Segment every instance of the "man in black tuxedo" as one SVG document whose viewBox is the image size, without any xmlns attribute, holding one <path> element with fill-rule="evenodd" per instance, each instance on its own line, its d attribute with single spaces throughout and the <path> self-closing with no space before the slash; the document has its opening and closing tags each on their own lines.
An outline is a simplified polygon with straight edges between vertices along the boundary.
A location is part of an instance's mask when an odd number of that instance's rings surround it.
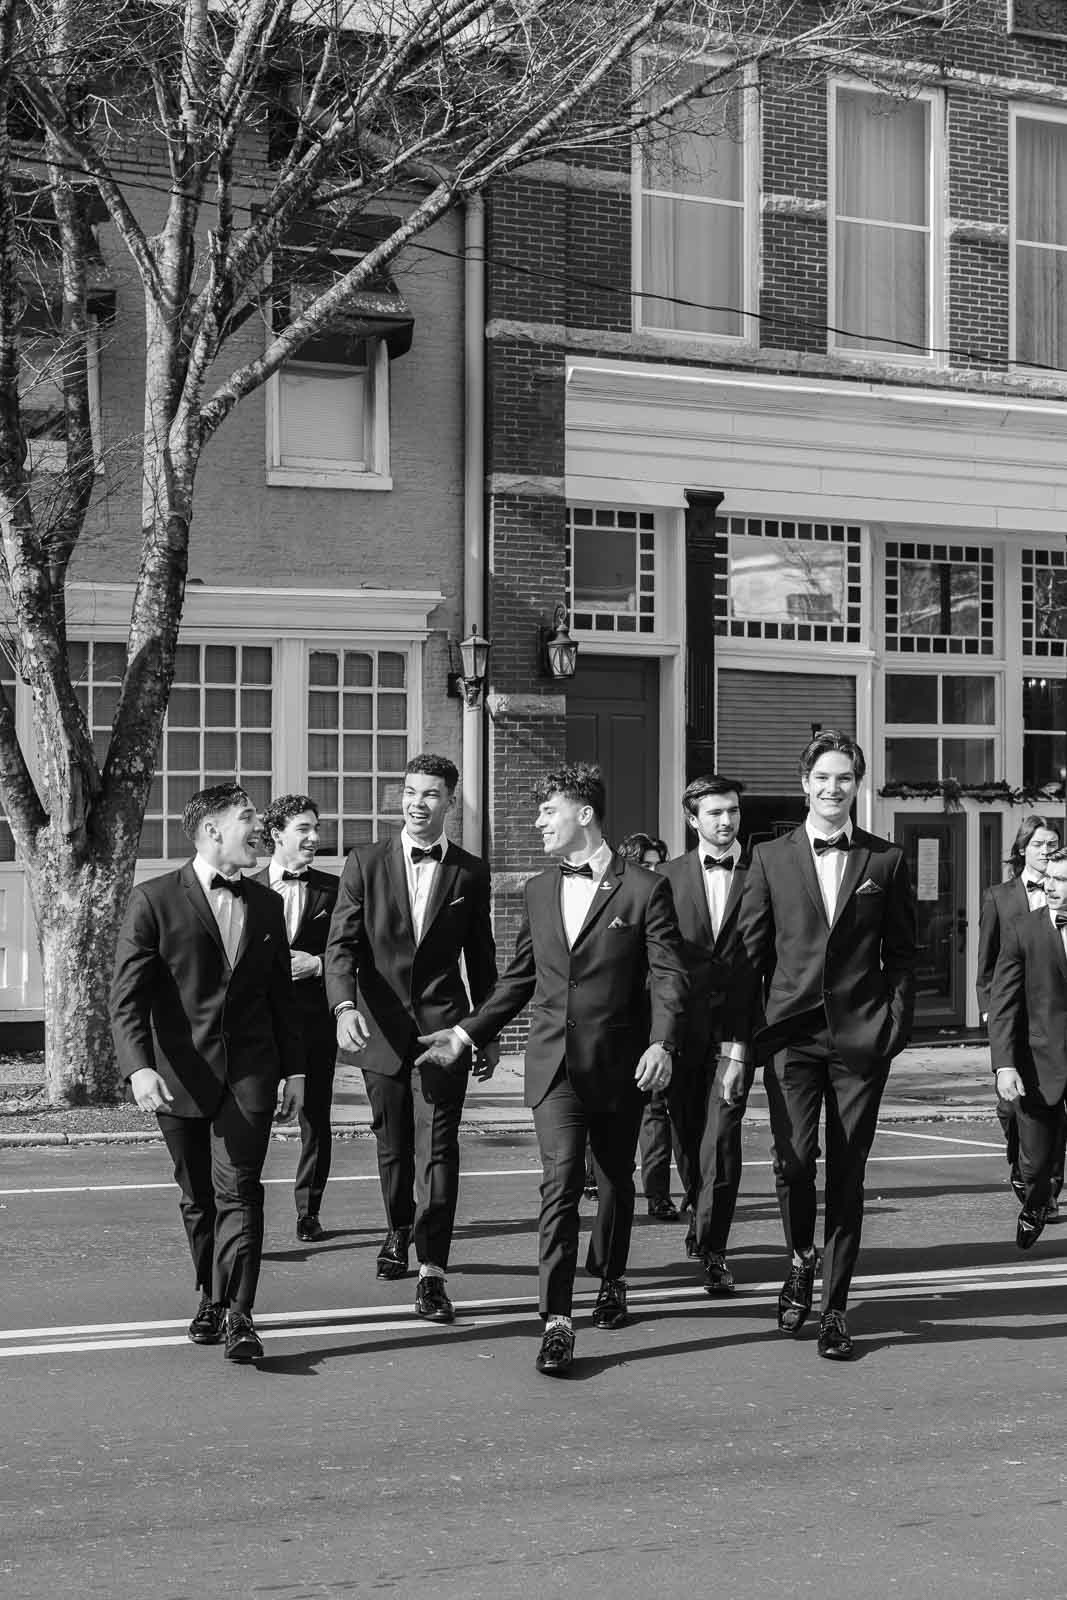
<svg viewBox="0 0 1067 1600">
<path fill-rule="evenodd" d="M 1008 857 L 1013 876 L 1006 882 L 992 886 L 984 897 L 980 918 L 976 986 L 979 1009 L 983 1022 L 987 1021 L 994 971 L 1007 926 L 1025 919 L 1031 911 L 1046 907 L 1044 879 L 1049 859 L 1060 846 L 1059 832 L 1051 820 L 1035 814 L 1022 819 Z M 1019 1142 L 1016 1118 L 1016 1101 L 997 1097 L 996 1110 L 1005 1138 L 1011 1186 L 1021 1204 L 1026 1198 L 1018 1162 Z M 1065 1152 L 1067 1148 L 1067 1120 L 1065 1116 L 1053 1168 L 1052 1189 L 1048 1205 L 1049 1221 L 1058 1214 L 1058 1197 L 1063 1187 Z"/>
<path fill-rule="evenodd" d="M 559 864 L 529 879 L 514 958 L 489 998 L 458 1026 L 426 1034 L 423 1060 L 447 1064 L 471 1045 L 484 1048 L 531 1001 L 530 1031 L 525 1056 L 525 1102 L 532 1107 L 543 1167 L 539 1229 L 540 1311 L 546 1324 L 536 1367 L 545 1374 L 562 1375 L 573 1363 L 574 1337 L 571 1319 L 587 1136 L 591 1142 L 598 1176 L 598 1206 L 587 1257 L 587 1270 L 601 1281 L 592 1321 L 603 1328 L 619 1327 L 627 1317 L 625 1274 L 635 1205 L 634 1159 L 645 1094 L 668 1086 L 689 988 L 670 891 L 663 879 L 614 853 L 601 834 L 606 795 L 599 768 L 579 762 L 547 775 L 538 786 L 537 824 L 546 854 L 560 857 Z"/>
<path fill-rule="evenodd" d="M 1059 849 L 1048 860 L 1045 879 L 1046 906 L 1006 925 L 992 983 L 988 1020 L 992 1064 L 998 1096 L 1014 1103 L 1019 1145 L 1019 1170 L 1024 1193 L 1015 1239 L 1020 1249 L 1031 1249 L 1046 1223 L 1055 1162 L 1064 1118 L 1067 1083 L 1067 850 Z"/>
<path fill-rule="evenodd" d="M 678 1133 L 681 1172 L 692 1214 L 686 1242 L 687 1254 L 700 1257 L 706 1293 L 731 1294 L 735 1286 L 726 1253 L 742 1172 L 742 1123 L 755 1070 L 754 1057 L 738 1048 L 736 1058 L 720 1053 L 724 1041 L 744 1032 L 743 1019 L 735 1019 L 736 985 L 732 954 L 746 869 L 738 840 L 741 783 L 716 774 L 692 780 L 681 795 L 686 824 L 695 836 L 697 846 L 660 869 L 672 887 L 690 985 L 683 1044 L 668 1093 L 671 1116 Z"/>
<path fill-rule="evenodd" d="M 331 917 L 339 890 L 337 876 L 317 870 L 313 864 L 318 844 L 319 810 L 314 800 L 307 795 L 291 794 L 274 799 L 261 816 L 262 843 L 274 849 L 270 863 L 254 877 L 281 897 L 291 958 L 293 1018 L 302 1037 L 306 1070 L 304 1099 L 299 1118 L 301 1148 L 294 1185 L 297 1239 L 313 1243 L 325 1237 L 319 1214 L 331 1164 L 331 1113 L 336 1055 L 336 1028 L 326 997 L 324 978 L 324 957 Z"/>
<path fill-rule="evenodd" d="M 140 1108 L 155 1112 L 182 1193 L 181 1208 L 202 1300 L 188 1330 L 194 1344 L 225 1343 L 226 1358 L 243 1363 L 260 1358 L 264 1352 L 252 1319 L 263 1242 L 263 1168 L 281 1079 L 285 1080 L 282 1115 L 298 1113 L 303 1097 L 302 1041 L 292 1025 L 290 958 L 279 897 L 241 875 L 242 868 L 256 865 L 257 816 L 249 796 L 237 786 L 223 785 L 200 791 L 187 803 L 182 823 L 197 852 L 183 867 L 134 888 L 119 937 L 111 995 L 111 1020 L 119 1068 Z"/>
<path fill-rule="evenodd" d="M 459 1126 L 469 1076 L 490 1077 L 500 1053 L 494 1048 L 463 1056 L 445 1069 L 416 1059 L 418 1034 L 454 1023 L 486 997 L 497 978 L 488 866 L 445 837 L 444 827 L 458 781 L 458 770 L 448 758 L 424 753 L 407 763 L 402 794 L 403 831 L 397 837 L 351 850 L 343 872 L 326 950 L 326 990 L 340 1049 L 359 1053 L 370 1101 L 388 1233 L 376 1259 L 379 1278 L 394 1279 L 405 1275 L 412 1238 L 420 1266 L 414 1307 L 422 1318 L 451 1323 L 455 1314 L 445 1286 L 459 1186 Z"/>
<path fill-rule="evenodd" d="M 849 815 L 865 771 L 864 753 L 851 736 L 825 729 L 808 744 L 800 760 L 801 780 L 809 807 L 806 822 L 790 834 L 755 846 L 739 910 L 739 973 L 744 993 L 738 1016 L 746 1035 L 764 1052 L 776 1052 L 765 1071 L 776 1174 L 791 1265 L 778 1301 L 778 1328 L 796 1335 L 811 1310 L 815 1271 L 816 1171 L 820 1109 L 826 1112 L 825 1239 L 819 1355 L 845 1361 L 854 1354 L 844 1312 L 861 1239 L 865 1169 L 891 1060 L 907 1044 L 914 1006 L 915 907 L 901 848 L 853 826 Z M 765 1023 L 755 1023 L 761 992 L 765 993 Z M 737 1041 L 729 1042 L 727 1054 L 738 1055 Z"/>
</svg>

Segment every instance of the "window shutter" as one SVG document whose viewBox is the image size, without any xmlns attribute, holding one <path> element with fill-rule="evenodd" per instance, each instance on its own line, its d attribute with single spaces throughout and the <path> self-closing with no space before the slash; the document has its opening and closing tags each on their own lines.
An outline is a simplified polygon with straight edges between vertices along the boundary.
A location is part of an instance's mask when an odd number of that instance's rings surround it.
<svg viewBox="0 0 1067 1600">
<path fill-rule="evenodd" d="M 757 795 L 789 795 L 799 790 L 798 759 L 812 735 L 812 723 L 855 735 L 856 692 L 855 677 L 791 672 L 720 669 L 717 679 L 718 705 L 717 769 L 744 784 L 746 793 Z"/>
</svg>

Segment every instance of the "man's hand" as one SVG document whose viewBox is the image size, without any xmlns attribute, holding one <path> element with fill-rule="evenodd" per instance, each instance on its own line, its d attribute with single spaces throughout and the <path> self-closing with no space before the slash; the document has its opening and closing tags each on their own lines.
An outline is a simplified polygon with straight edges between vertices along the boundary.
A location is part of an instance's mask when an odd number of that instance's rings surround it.
<svg viewBox="0 0 1067 1600">
<path fill-rule="evenodd" d="M 305 979 L 316 978 L 322 973 L 322 961 L 320 957 L 303 951 L 291 950 L 291 965 L 292 977 L 294 981 Z"/>
<path fill-rule="evenodd" d="M 365 1049 L 370 1037 L 369 1029 L 365 1020 L 357 1008 L 349 1008 L 337 1014 L 336 1021 L 336 1035 L 338 1047 L 351 1052 L 359 1052 Z"/>
<path fill-rule="evenodd" d="M 486 1081 L 492 1077 L 500 1058 L 500 1045 L 495 1040 L 475 1052 L 472 1076 L 478 1081 Z"/>
<path fill-rule="evenodd" d="M 154 1111 L 164 1110 L 173 1102 L 173 1098 L 161 1076 L 154 1069 L 145 1068 L 134 1071 L 129 1080 L 130 1088 L 137 1106 L 144 1111 Z"/>
<path fill-rule="evenodd" d="M 729 1104 L 740 1101 L 743 1097 L 746 1066 L 744 1062 L 724 1055 L 721 1059 L 723 1066 L 721 1085 L 721 1097 L 724 1103 Z"/>
<path fill-rule="evenodd" d="M 635 1071 L 635 1080 L 638 1088 L 643 1091 L 654 1091 L 666 1088 L 670 1083 L 673 1067 L 671 1054 L 658 1042 L 649 1045 L 640 1058 Z"/>
<path fill-rule="evenodd" d="M 997 1070 L 995 1081 L 997 1096 L 1006 1101 L 1011 1101 L 1022 1097 L 1025 1093 L 1025 1087 L 1017 1070 L 1013 1068 L 1002 1068 Z"/>
<path fill-rule="evenodd" d="M 418 1036 L 418 1042 L 428 1047 L 414 1062 L 415 1067 L 426 1063 L 446 1067 L 454 1064 L 468 1047 L 453 1027 L 437 1030 L 426 1036 Z"/>
<path fill-rule="evenodd" d="M 277 1115 L 280 1121 L 291 1121 L 303 1107 L 305 1095 L 305 1079 L 303 1075 L 298 1075 L 282 1081 L 281 1087 L 282 1093 Z"/>
</svg>

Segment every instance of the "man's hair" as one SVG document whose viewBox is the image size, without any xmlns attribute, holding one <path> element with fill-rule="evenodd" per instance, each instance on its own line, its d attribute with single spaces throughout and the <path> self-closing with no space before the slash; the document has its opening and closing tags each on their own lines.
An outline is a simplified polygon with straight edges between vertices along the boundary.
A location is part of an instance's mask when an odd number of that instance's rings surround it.
<svg viewBox="0 0 1067 1600">
<path fill-rule="evenodd" d="M 268 852 L 273 853 L 274 844 L 273 830 L 283 831 L 291 819 L 310 810 L 317 820 L 320 814 L 318 804 L 307 794 L 286 794 L 272 800 L 261 815 L 263 843 Z"/>
<path fill-rule="evenodd" d="M 205 820 L 235 807 L 250 803 L 250 797 L 239 784 L 216 785 L 196 792 L 185 805 L 182 818 L 183 829 L 189 839 L 195 843 L 200 827 Z"/>
<path fill-rule="evenodd" d="M 660 863 L 666 862 L 668 855 L 668 850 L 664 841 L 643 832 L 635 832 L 624 837 L 617 847 L 619 854 L 627 860 L 641 864 L 645 854 L 650 851 L 654 852 L 658 855 Z"/>
<path fill-rule="evenodd" d="M 404 770 L 405 776 L 416 773 L 443 779 L 449 795 L 454 794 L 459 780 L 459 773 L 455 764 L 448 758 L 432 753 L 420 753 L 409 760 Z"/>
<path fill-rule="evenodd" d="M 554 795 L 559 794 L 581 805 L 589 805 L 593 810 L 598 823 L 602 823 L 606 807 L 606 791 L 601 769 L 597 764 L 584 762 L 577 762 L 563 765 L 545 774 L 536 786 L 534 798 L 542 805 Z"/>
<path fill-rule="evenodd" d="M 681 798 L 684 811 L 695 818 L 701 801 L 707 796 L 722 796 L 733 792 L 739 797 L 743 792 L 744 784 L 718 773 L 701 776 L 694 779 L 686 785 Z"/>
<path fill-rule="evenodd" d="M 1053 863 L 1059 863 L 1067 860 L 1067 848 L 1061 845 L 1057 850 L 1052 853 L 1048 859 L 1050 865 Z"/>
<path fill-rule="evenodd" d="M 1061 837 L 1060 830 L 1055 820 L 1034 813 L 1024 818 L 1020 824 L 1011 846 L 1007 860 L 1015 876 L 1019 876 L 1025 867 L 1025 851 L 1038 831 L 1045 830 L 1053 833 L 1059 841 Z M 1052 855 L 1050 859 L 1058 859 L 1058 852 Z"/>
<path fill-rule="evenodd" d="M 800 758 L 799 769 L 802 777 L 809 777 L 812 770 L 821 757 L 829 753 L 841 753 L 849 758 L 857 782 L 862 780 L 866 771 L 866 760 L 862 749 L 854 737 L 835 729 L 822 729 L 805 747 Z"/>
</svg>

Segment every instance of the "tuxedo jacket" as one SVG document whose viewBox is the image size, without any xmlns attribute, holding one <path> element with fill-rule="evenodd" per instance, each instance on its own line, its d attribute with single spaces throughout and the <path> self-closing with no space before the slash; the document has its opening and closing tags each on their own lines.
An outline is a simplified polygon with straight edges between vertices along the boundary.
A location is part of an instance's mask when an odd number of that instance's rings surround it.
<svg viewBox="0 0 1067 1600">
<path fill-rule="evenodd" d="M 703 850 L 697 847 L 657 869 L 671 886 L 682 942 L 682 952 L 691 988 L 686 1012 L 683 1056 L 686 1064 L 702 1065 L 713 1045 L 725 1038 L 737 1038 L 743 1029 L 743 1021 L 735 1015 L 740 1000 L 735 970 L 737 955 L 737 922 L 747 868 L 740 860 L 730 873 L 730 883 L 718 936 L 713 933 L 705 883 L 706 871 L 703 865 Z"/>
<path fill-rule="evenodd" d="M 982 1015 L 989 1013 L 994 970 L 1007 926 L 1024 920 L 1030 913 L 1030 903 L 1020 875 L 991 887 L 984 897 L 980 916 L 976 986 L 979 1009 Z"/>
<path fill-rule="evenodd" d="M 591 907 L 572 947 L 568 947 L 561 910 L 561 873 L 555 865 L 526 883 L 523 916 L 512 961 L 486 1002 L 461 1024 L 479 1047 L 493 1039 L 530 1002 L 530 1030 L 525 1055 L 525 1101 L 535 1107 L 543 1099 L 564 1060 L 572 1087 L 584 1102 L 602 1112 L 616 1109 L 636 1094 L 633 1071 L 649 1040 L 679 1047 L 689 985 L 670 888 L 660 876 L 615 854 L 595 893 Z"/>
<path fill-rule="evenodd" d="M 1049 1106 L 1061 1103 L 1067 1090 L 1067 960 L 1061 935 L 1055 928 L 1048 908 L 1041 908 L 1005 925 L 991 988 L 988 1021 L 991 1061 L 994 1072 L 1001 1068 L 1014 1067 L 1022 1079 L 1027 1096 L 1037 1095 Z"/>
<path fill-rule="evenodd" d="M 454 1025 L 486 997 L 497 977 L 490 903 L 490 874 L 486 864 L 451 842 L 437 869 L 423 923 L 422 939 L 415 943 L 402 842 L 399 836 L 351 851 L 346 861 L 330 926 L 325 962 L 326 995 L 331 1012 L 342 1000 L 357 1003 L 372 1033 L 367 1048 L 356 1057 L 361 1068 L 396 1076 L 417 1054 L 417 1036 Z M 460 957 L 465 963 L 470 996 L 464 985 Z"/>
<path fill-rule="evenodd" d="M 744 1000 L 739 1012 L 744 1032 L 764 1052 L 777 1050 L 803 1026 L 804 1015 L 824 1011 L 833 1049 L 852 1070 L 861 1073 L 878 1071 L 907 1044 L 913 1016 L 916 942 L 915 905 L 903 854 L 898 846 L 856 827 L 853 832 L 832 924 L 828 921 L 806 829 L 803 825 L 789 834 L 754 847 L 738 914 L 739 968 Z M 762 990 L 766 1021 L 760 1026 L 756 1007 Z"/>
<path fill-rule="evenodd" d="M 306 1068 L 309 1075 L 327 1073 L 334 1067 L 336 1053 L 336 1024 L 326 998 L 324 971 L 317 977 L 294 980 L 292 986 L 293 1017 L 303 1039 Z M 301 919 L 289 949 L 304 952 L 324 959 L 331 918 L 338 894 L 338 877 L 310 866 L 306 873 L 306 889 Z M 269 888 L 269 866 L 253 876 L 253 880 Z"/>
<path fill-rule="evenodd" d="M 140 1068 L 155 1068 L 173 1097 L 172 1113 L 186 1117 L 213 1116 L 227 1088 L 243 1111 L 255 1115 L 273 1112 L 280 1078 L 304 1071 L 302 1042 L 292 1020 L 290 958 L 280 897 L 246 878 L 244 931 L 233 967 L 228 962 L 214 915 L 190 861 L 178 870 L 134 887 L 119 936 L 110 1000 L 111 1021 L 120 1073 L 125 1081 Z"/>
</svg>

